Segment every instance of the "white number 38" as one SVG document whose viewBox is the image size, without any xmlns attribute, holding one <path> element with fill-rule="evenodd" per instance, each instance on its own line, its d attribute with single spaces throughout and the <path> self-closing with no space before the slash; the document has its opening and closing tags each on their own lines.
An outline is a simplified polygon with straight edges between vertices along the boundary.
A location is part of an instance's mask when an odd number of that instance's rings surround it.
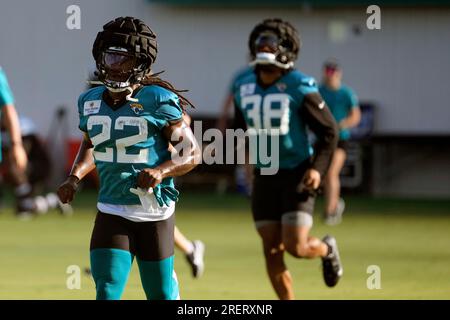
<svg viewBox="0 0 450 320">
<path fill-rule="evenodd" d="M 242 108 L 247 111 L 247 116 L 252 120 L 253 124 L 248 126 L 252 129 L 269 129 L 271 135 L 286 135 L 289 131 L 289 96 L 286 94 L 269 94 L 264 97 L 264 99 L 259 95 L 246 96 L 242 98 Z M 271 124 L 273 119 L 279 120 L 279 126 Z M 273 104 L 279 104 L 281 108 L 273 108 Z M 262 108 L 262 114 L 261 111 L 261 106 Z"/>
</svg>

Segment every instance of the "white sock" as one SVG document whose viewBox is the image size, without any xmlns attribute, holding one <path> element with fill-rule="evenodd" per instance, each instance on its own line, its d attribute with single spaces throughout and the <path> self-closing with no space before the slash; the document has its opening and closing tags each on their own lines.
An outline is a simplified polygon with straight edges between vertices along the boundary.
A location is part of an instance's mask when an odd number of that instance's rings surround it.
<svg viewBox="0 0 450 320">
<path fill-rule="evenodd" d="M 192 242 L 190 241 L 189 241 L 186 250 L 187 248 L 187 253 L 185 254 L 189 254 L 193 253 L 194 249 L 194 246 Z"/>
<path fill-rule="evenodd" d="M 48 193 L 45 197 L 48 204 L 49 208 L 53 209 L 57 208 L 59 203 L 59 199 L 57 195 L 54 193 Z"/>
<path fill-rule="evenodd" d="M 35 208 L 37 212 L 37 213 L 42 214 L 47 213 L 49 208 L 46 198 L 42 196 L 37 196 L 34 198 Z"/>
</svg>

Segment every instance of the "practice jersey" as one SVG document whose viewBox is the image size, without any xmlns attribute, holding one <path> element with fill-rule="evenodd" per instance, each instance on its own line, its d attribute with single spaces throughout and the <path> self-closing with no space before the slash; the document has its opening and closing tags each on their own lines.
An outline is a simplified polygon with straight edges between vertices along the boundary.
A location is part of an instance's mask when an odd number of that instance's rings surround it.
<svg viewBox="0 0 450 320">
<path fill-rule="evenodd" d="M 236 110 L 242 114 L 248 129 L 255 129 L 255 132 L 264 132 L 259 129 L 267 129 L 271 137 L 275 136 L 278 140 L 279 150 L 279 167 L 283 169 L 290 169 L 296 167 L 302 162 L 310 158 L 310 144 L 308 140 L 305 120 L 301 116 L 301 111 L 305 95 L 318 92 L 315 80 L 311 77 L 307 76 L 296 70 L 292 70 L 284 75 L 271 86 L 264 89 L 258 84 L 256 74 L 252 73 L 236 81 L 234 94 Z M 263 146 L 259 138 L 255 152 L 258 155 L 255 167 L 260 168 L 267 166 L 260 159 L 260 148 Z M 271 139 L 267 138 L 267 150 L 270 150 Z"/>
<path fill-rule="evenodd" d="M 6 75 L 0 65 L 0 112 L 5 105 L 12 104 L 14 103 L 14 98 L 11 90 L 8 83 Z M 2 160 L 2 155 L 0 150 L 0 163 Z M 0 140 L 0 148 L 1 146 L 1 138 Z"/>
<path fill-rule="evenodd" d="M 343 85 L 337 90 L 331 90 L 322 84 L 319 88 L 320 93 L 323 98 L 324 99 L 337 122 L 338 123 L 347 117 L 352 109 L 358 106 L 358 100 L 355 94 L 352 89 L 344 85 Z M 340 140 L 348 140 L 350 137 L 350 131 L 348 128 L 340 129 L 339 136 Z"/>
<path fill-rule="evenodd" d="M 6 75 L 1 67 L 0 68 L 0 109 L 4 106 L 8 104 L 13 104 L 14 100 L 13 95 L 8 83 Z"/>
<path fill-rule="evenodd" d="M 127 102 L 116 109 L 109 107 L 101 97 L 107 88 L 103 86 L 93 88 L 79 96 L 78 107 L 80 121 L 79 128 L 87 133 L 94 146 L 93 152 L 97 169 L 100 179 L 100 186 L 98 202 L 104 205 L 115 205 L 116 209 L 121 206 L 140 205 L 139 197 L 129 192 L 130 184 L 124 181 L 137 172 L 145 168 L 153 168 L 170 159 L 169 144 L 167 140 L 163 135 L 162 130 L 170 122 L 182 119 L 182 110 L 179 104 L 178 96 L 170 91 L 155 85 L 142 87 L 134 96 L 139 102 Z M 173 178 L 169 177 L 163 180 L 161 184 L 173 186 Z"/>
</svg>

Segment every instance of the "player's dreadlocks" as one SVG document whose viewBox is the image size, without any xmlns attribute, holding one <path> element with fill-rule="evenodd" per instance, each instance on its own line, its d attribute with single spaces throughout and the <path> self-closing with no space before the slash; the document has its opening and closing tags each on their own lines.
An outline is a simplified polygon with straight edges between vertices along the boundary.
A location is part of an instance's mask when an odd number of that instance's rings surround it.
<svg viewBox="0 0 450 320">
<path fill-rule="evenodd" d="M 156 73 L 147 75 L 140 83 L 144 85 L 157 85 L 175 93 L 178 97 L 179 98 L 181 107 L 184 109 L 188 106 L 195 108 L 195 107 L 192 102 L 182 95 L 181 93 L 186 92 L 188 92 L 188 90 L 181 90 L 174 88 L 174 86 L 169 82 L 158 77 L 160 74 L 164 72 L 165 71 L 163 71 Z"/>
<path fill-rule="evenodd" d="M 189 105 L 193 107 L 193 104 L 180 93 L 188 91 L 175 89 L 171 83 L 158 77 L 161 72 L 156 74 L 151 74 L 151 66 L 155 62 L 157 55 L 157 45 L 156 34 L 141 20 L 131 17 L 119 17 L 109 22 L 103 26 L 103 31 L 98 33 L 93 46 L 92 53 L 96 62 L 98 81 L 103 84 L 111 91 L 116 92 L 127 91 L 130 93 L 126 99 L 132 100 L 131 96 L 133 91 L 131 87 L 135 84 L 152 85 L 157 85 L 173 92 L 179 97 L 181 106 L 184 108 Z M 127 70 L 122 71 L 122 75 L 127 77 L 125 81 L 117 81 L 113 80 L 108 77 L 109 65 L 114 63 L 118 64 L 127 60 L 133 60 L 133 67 Z"/>
</svg>

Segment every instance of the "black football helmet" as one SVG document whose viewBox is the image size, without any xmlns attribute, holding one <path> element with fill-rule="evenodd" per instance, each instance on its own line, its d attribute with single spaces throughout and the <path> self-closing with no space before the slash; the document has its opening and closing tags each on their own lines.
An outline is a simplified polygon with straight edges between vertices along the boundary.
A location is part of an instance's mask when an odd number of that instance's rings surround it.
<svg viewBox="0 0 450 320">
<path fill-rule="evenodd" d="M 104 84 L 110 91 L 117 92 L 128 91 L 132 93 L 131 86 L 140 82 L 145 76 L 151 72 L 151 65 L 155 62 L 157 54 L 157 45 L 156 34 L 141 20 L 131 17 L 119 17 L 109 22 L 103 26 L 103 31 L 98 33 L 93 46 L 92 53 L 96 62 L 98 82 Z"/>
<path fill-rule="evenodd" d="M 283 69 L 289 69 L 293 67 L 294 63 L 298 56 L 301 45 L 300 37 L 296 29 L 288 22 L 277 18 L 273 19 L 267 19 L 255 26 L 250 35 L 248 44 L 249 46 L 251 56 L 256 58 L 249 64 L 254 65 L 274 65 Z"/>
</svg>

